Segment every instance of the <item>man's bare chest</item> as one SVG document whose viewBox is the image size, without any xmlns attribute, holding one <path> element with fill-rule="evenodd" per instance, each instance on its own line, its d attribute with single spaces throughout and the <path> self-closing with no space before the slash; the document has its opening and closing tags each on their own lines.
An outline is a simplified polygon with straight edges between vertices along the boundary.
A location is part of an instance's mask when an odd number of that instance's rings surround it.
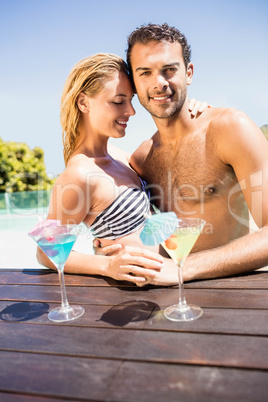
<svg viewBox="0 0 268 402">
<path fill-rule="evenodd" d="M 186 143 L 177 148 L 167 147 L 160 147 L 152 152 L 143 167 L 144 177 L 146 181 L 150 184 L 152 194 L 154 198 L 159 198 L 167 200 L 167 197 L 178 200 L 182 203 L 192 204 L 210 200 L 217 195 L 226 193 L 236 182 L 235 174 L 230 166 L 223 164 L 216 154 L 212 144 L 209 145 L 203 140 L 192 143 Z"/>
</svg>

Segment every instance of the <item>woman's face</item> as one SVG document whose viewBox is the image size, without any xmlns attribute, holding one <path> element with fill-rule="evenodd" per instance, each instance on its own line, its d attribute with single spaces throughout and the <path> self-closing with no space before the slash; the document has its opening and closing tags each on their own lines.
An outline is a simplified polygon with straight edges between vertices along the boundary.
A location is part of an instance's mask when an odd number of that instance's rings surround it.
<svg viewBox="0 0 268 402">
<path fill-rule="evenodd" d="M 133 90 L 129 80 L 125 73 L 121 72 L 116 72 L 113 78 L 106 82 L 102 91 L 93 97 L 89 97 L 89 122 L 92 131 L 98 134 L 115 138 L 120 138 L 124 136 L 129 118 L 135 114 L 135 111 L 132 105 L 131 101 L 133 97 Z"/>
</svg>

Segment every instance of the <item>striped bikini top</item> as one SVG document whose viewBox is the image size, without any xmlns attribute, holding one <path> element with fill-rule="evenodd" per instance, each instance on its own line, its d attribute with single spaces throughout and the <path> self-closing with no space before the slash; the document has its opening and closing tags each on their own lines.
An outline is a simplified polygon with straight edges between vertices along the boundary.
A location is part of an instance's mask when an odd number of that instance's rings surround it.
<svg viewBox="0 0 268 402">
<path fill-rule="evenodd" d="M 149 192 L 146 192 L 146 183 L 140 179 L 142 189 L 134 188 L 128 188 L 121 193 L 109 206 L 96 217 L 93 223 L 90 227 L 92 233 L 95 238 L 103 238 L 113 240 L 132 233 L 143 226 L 144 222 L 150 211 L 150 197 Z"/>
</svg>

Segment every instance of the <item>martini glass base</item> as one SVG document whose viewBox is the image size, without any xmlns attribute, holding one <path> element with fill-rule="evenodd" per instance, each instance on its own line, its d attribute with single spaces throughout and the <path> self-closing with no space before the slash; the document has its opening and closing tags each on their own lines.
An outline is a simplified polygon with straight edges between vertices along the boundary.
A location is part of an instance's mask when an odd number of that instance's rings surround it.
<svg viewBox="0 0 268 402">
<path fill-rule="evenodd" d="M 200 307 L 193 305 L 181 305 L 177 304 L 169 307 L 164 310 L 164 317 L 172 321 L 191 321 L 196 319 L 202 316 L 203 312 L 203 311 Z"/>
<path fill-rule="evenodd" d="M 54 309 L 49 312 L 48 317 L 51 321 L 57 322 L 61 322 L 73 320 L 78 318 L 83 315 L 85 311 L 83 307 L 74 305 L 74 306 L 63 307 L 59 307 Z"/>
</svg>

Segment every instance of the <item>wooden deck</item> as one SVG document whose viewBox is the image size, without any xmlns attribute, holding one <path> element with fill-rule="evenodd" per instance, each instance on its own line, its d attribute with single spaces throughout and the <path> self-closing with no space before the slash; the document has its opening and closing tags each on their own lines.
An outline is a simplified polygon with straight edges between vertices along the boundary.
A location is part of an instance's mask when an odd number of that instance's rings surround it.
<svg viewBox="0 0 268 402">
<path fill-rule="evenodd" d="M 165 307 L 176 302 L 178 298 L 178 288 L 138 288 L 125 283 L 119 283 L 107 278 L 72 275 L 65 275 L 67 294 L 70 304 L 76 303 L 84 306 L 86 313 L 78 319 L 67 323 L 57 324 L 48 320 L 46 313 L 60 303 L 60 290 L 57 273 L 49 270 L 0 270 L 0 402 L 21 401 L 102 401 L 147 402 L 192 401 L 196 402 L 221 401 L 267 401 L 268 389 L 268 270 L 258 271 L 248 275 L 216 280 L 192 282 L 185 285 L 187 301 L 200 305 L 204 310 L 203 316 L 197 320 L 189 323 L 175 323 L 164 319 L 162 312 Z"/>
</svg>

